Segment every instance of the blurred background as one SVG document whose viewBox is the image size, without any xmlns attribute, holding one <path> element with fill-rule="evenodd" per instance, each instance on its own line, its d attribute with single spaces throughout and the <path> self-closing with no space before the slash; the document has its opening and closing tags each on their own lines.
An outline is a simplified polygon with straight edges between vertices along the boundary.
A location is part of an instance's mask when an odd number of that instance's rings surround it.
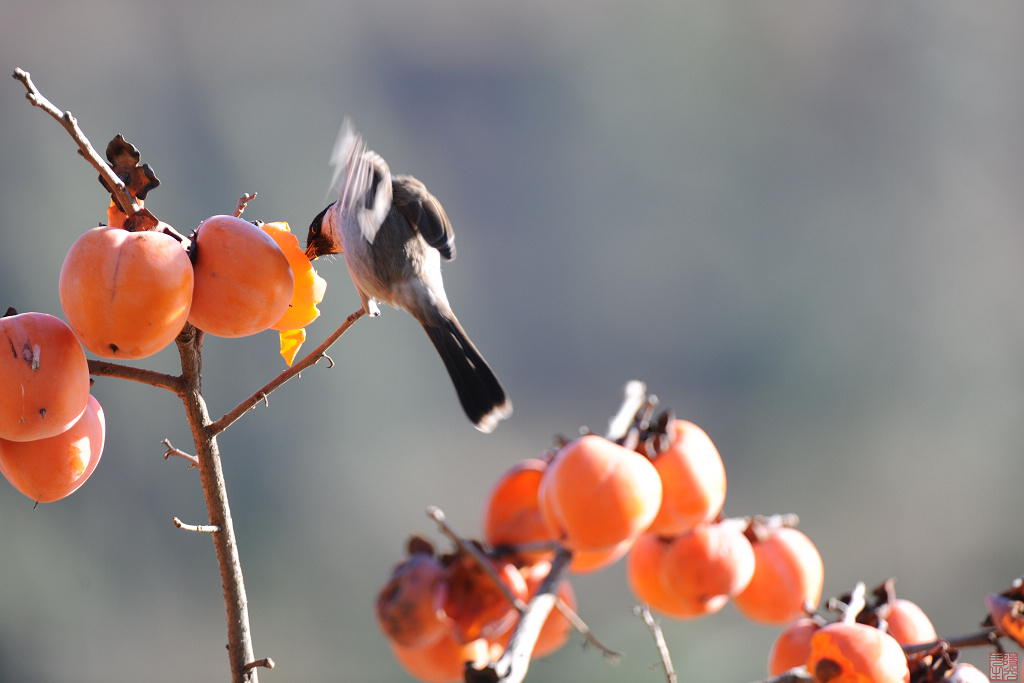
<svg viewBox="0 0 1024 683">
<path fill-rule="evenodd" d="M 944 636 L 973 631 L 984 616 L 984 597 L 1021 574 L 1020 487 L 1024 433 L 1024 134 L 1024 5 L 1013 2 L 809 3 L 357 2 L 0 1 L 0 72 L 23 66 L 57 107 L 71 110 L 98 149 L 119 132 L 137 146 L 163 182 L 146 206 L 186 234 L 208 215 L 231 212 L 242 192 L 259 192 L 245 218 L 288 221 L 299 234 L 327 202 L 328 156 L 346 114 L 397 173 L 414 173 L 442 200 L 456 232 L 459 259 L 445 266 L 446 289 L 458 315 L 511 394 L 516 414 L 488 437 L 471 429 L 429 341 L 409 315 L 391 310 L 358 324 L 330 351 L 337 365 L 308 370 L 220 438 L 249 599 L 256 652 L 278 662 L 265 681 L 408 681 L 373 624 L 372 601 L 414 531 L 444 543 L 423 510 L 439 504 L 462 534 L 477 537 L 485 493 L 503 470 L 585 425 L 602 432 L 629 378 L 643 379 L 664 404 L 705 428 L 722 452 L 729 478 L 728 515 L 795 511 L 825 560 L 827 597 L 895 575 L 898 594 L 921 604 Z M 170 521 L 206 522 L 198 475 L 181 461 L 164 462 L 162 438 L 191 451 L 191 437 L 177 398 L 154 388 L 98 378 L 93 390 L 108 415 L 108 442 L 97 472 L 76 495 L 38 508 L 9 485 L 0 486 L 0 680 L 23 682 L 228 680 L 224 610 L 210 539 L 176 529 Z M 104 220 L 107 197 L 63 129 L 25 101 L 22 85 L 10 78 L 0 84 L 0 291 L 3 305 L 61 315 L 56 280 L 67 249 L 80 233 Z M 660 681 L 653 641 L 632 607 L 621 564 L 574 580 L 583 615 L 604 642 L 629 656 L 616 668 L 574 644 L 533 666 L 528 681 Z M 776 628 L 751 624 L 730 607 L 698 622 L 663 621 L 676 666 L 691 680 L 751 681 L 761 677 Z M 211 412 L 217 418 L 285 367 L 269 332 L 242 340 L 206 339 L 204 385 Z M 329 287 L 307 349 L 325 338 L 359 303 L 342 260 L 316 262 Z M 138 365 L 173 373 L 178 358 L 172 347 Z M 986 650 L 968 657 L 987 668 Z"/>
</svg>

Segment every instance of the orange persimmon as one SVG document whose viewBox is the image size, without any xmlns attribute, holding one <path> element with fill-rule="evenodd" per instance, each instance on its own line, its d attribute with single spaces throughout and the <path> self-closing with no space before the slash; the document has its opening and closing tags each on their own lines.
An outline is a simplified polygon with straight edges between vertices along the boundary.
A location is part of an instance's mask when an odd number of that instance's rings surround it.
<svg viewBox="0 0 1024 683">
<path fill-rule="evenodd" d="M 29 312 L 0 318 L 0 346 L 5 350 L 0 355 L 0 438 L 15 441 L 27 441 L 50 437 L 65 431 L 83 414 L 89 397 L 90 379 L 86 354 L 71 328 L 60 319 L 46 313 Z"/>
<path fill-rule="evenodd" d="M 483 515 L 483 538 L 492 547 L 511 546 L 555 540 L 554 534 L 544 521 L 539 505 L 538 492 L 547 463 L 539 459 L 527 459 L 517 463 L 501 475 L 488 494 Z M 536 551 L 519 551 L 517 555 L 528 560 L 535 560 L 552 556 L 552 550 Z"/>
<path fill-rule="evenodd" d="M 662 499 L 662 484 L 657 472 L 648 458 L 597 435 L 586 435 L 569 443 L 560 450 L 545 471 L 538 496 L 545 522 L 570 549 L 582 551 L 606 551 L 644 532 L 656 515 Z"/>
<path fill-rule="evenodd" d="M 811 652 L 806 662 L 807 671 L 821 683 L 904 683 L 910 680 L 907 659 L 901 647 L 893 637 L 873 627 L 858 623 L 836 622 L 823 627 L 811 636 Z"/>
<path fill-rule="evenodd" d="M 646 603 L 653 609 L 671 617 L 680 618 L 692 618 L 704 614 L 702 606 L 684 599 L 670 590 L 663 578 L 664 558 L 670 546 L 670 540 L 648 532 L 640 535 L 634 543 L 627 557 L 626 568 L 627 581 L 635 597 L 642 602 Z"/>
<path fill-rule="evenodd" d="M 476 558 L 460 551 L 447 566 L 445 579 L 447 586 L 443 601 L 444 613 L 451 623 L 451 630 L 459 641 L 466 643 L 481 638 L 494 639 L 507 631 L 516 620 L 518 613 L 504 591 L 496 585 L 492 577 L 481 567 Z M 492 559 L 493 569 L 508 592 L 520 600 L 526 600 L 527 588 L 523 576 L 513 564 Z"/>
<path fill-rule="evenodd" d="M 744 590 L 749 583 L 754 572 L 755 558 L 751 544 L 739 526 L 731 523 L 710 524 L 702 523 L 690 531 L 672 539 L 662 561 L 661 573 L 663 583 L 668 591 L 699 609 L 701 614 L 710 614 L 722 608 L 728 600 Z"/>
<path fill-rule="evenodd" d="M 321 314 L 316 306 L 323 300 L 327 282 L 318 275 L 304 251 L 299 245 L 298 238 L 291 232 L 287 222 L 261 223 L 260 228 L 273 238 L 284 254 L 291 269 L 294 284 L 293 295 L 283 316 L 270 327 L 278 331 L 298 330 L 305 327 L 314 321 Z"/>
<path fill-rule="evenodd" d="M 668 426 L 670 446 L 653 458 L 652 462 L 660 477 L 663 487 L 662 503 L 657 515 L 650 526 L 650 531 L 666 536 L 681 534 L 693 528 L 699 523 L 712 521 L 722 509 L 726 493 L 726 473 L 720 454 L 707 434 L 699 426 L 684 420 L 674 420 Z"/>
<path fill-rule="evenodd" d="M 105 421 L 103 411 L 98 401 L 90 394 L 86 409 L 78 420 L 67 430 L 54 436 L 33 441 L 14 442 L 0 439 L 0 471 L 19 491 L 38 503 L 48 503 L 65 497 L 77 490 L 91 476 L 101 457 L 105 435 Z"/>
<path fill-rule="evenodd" d="M 768 672 L 771 677 L 777 676 L 795 667 L 805 665 L 811 652 L 811 638 L 823 625 L 811 617 L 801 617 L 786 627 L 774 642 L 769 657 Z"/>
<path fill-rule="evenodd" d="M 139 359 L 155 354 L 173 341 L 186 322 L 193 294 L 193 270 L 187 254 L 178 241 L 165 233 L 152 230 L 130 232 L 121 228 L 102 226 L 88 231 L 77 239 L 66 256 L 59 276 L 59 295 L 68 323 L 85 347 L 102 358 Z"/>
<path fill-rule="evenodd" d="M 448 632 L 450 624 L 443 610 L 446 593 L 446 570 L 432 554 L 416 552 L 395 568 L 386 584 L 379 591 L 375 607 L 378 624 L 390 641 L 402 646 L 418 647 L 430 644 Z"/>
<path fill-rule="evenodd" d="M 785 624 L 805 615 L 808 609 L 814 609 L 820 600 L 824 576 L 822 559 L 813 543 L 798 529 L 787 527 L 771 527 L 764 530 L 763 536 L 752 541 L 755 558 L 754 574 L 746 589 L 735 597 L 735 605 L 747 617 L 760 622 L 774 624 Z"/>
<path fill-rule="evenodd" d="M 452 633 L 445 633 L 438 640 L 421 647 L 408 647 L 389 641 L 391 650 L 399 664 L 412 676 L 427 683 L 456 683 L 464 680 L 465 664 L 470 662 L 479 667 L 490 662 L 490 647 L 488 641 L 482 638 L 463 644 Z"/>
<path fill-rule="evenodd" d="M 937 640 L 937 633 L 931 621 L 922 609 L 914 602 L 897 597 L 890 605 L 886 621 L 889 633 L 902 645 L 913 645 L 931 642 Z"/>
<path fill-rule="evenodd" d="M 194 255 L 195 286 L 188 320 L 198 328 L 216 336 L 227 337 L 242 337 L 266 330 L 280 320 L 287 310 L 294 291 L 294 281 L 287 257 L 271 236 L 251 223 L 233 216 L 217 215 L 204 220 L 197 229 L 193 245 Z"/>
</svg>

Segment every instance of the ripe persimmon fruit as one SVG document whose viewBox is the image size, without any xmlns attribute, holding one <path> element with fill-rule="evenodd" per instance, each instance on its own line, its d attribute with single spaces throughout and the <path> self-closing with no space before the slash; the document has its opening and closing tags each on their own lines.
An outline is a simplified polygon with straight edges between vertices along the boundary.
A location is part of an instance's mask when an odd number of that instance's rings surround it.
<svg viewBox="0 0 1024 683">
<path fill-rule="evenodd" d="M 745 589 L 754 573 L 755 557 L 750 542 L 739 525 L 731 523 L 706 524 L 702 523 L 689 532 L 673 538 L 662 560 L 661 572 L 663 582 L 668 591 L 685 601 L 693 604 L 701 614 L 708 614 L 718 611 L 733 597 Z"/>
<path fill-rule="evenodd" d="M 450 632 L 444 634 L 434 642 L 420 647 L 403 646 L 393 642 L 388 642 L 393 654 L 400 665 L 412 676 L 426 683 L 456 683 L 464 680 L 465 664 L 470 662 L 479 667 L 490 662 L 490 645 L 487 640 L 482 638 L 466 643 L 461 642 Z"/>
<path fill-rule="evenodd" d="M 60 319 L 46 313 L 29 312 L 0 318 L 0 406 L 0 438 L 12 441 L 27 441 L 50 437 L 65 431 L 83 414 L 89 398 L 90 378 L 86 355 L 72 329 Z"/>
<path fill-rule="evenodd" d="M 556 605 L 551 611 L 542 626 L 531 654 L 531 659 L 537 659 L 550 655 L 562 647 L 569 639 L 573 626 Z M 527 599 L 533 599 L 544 580 L 550 572 L 551 562 L 547 560 L 541 560 L 519 568 L 527 587 Z M 559 582 L 556 594 L 558 599 L 564 602 L 570 609 L 575 611 L 577 603 L 575 594 L 568 580 L 563 579 Z M 515 625 L 493 642 L 499 646 L 502 653 L 507 647 Z"/>
<path fill-rule="evenodd" d="M 726 496 L 726 473 L 720 454 L 706 433 L 699 426 L 684 420 L 674 420 L 668 424 L 669 447 L 654 457 L 652 461 L 663 485 L 662 503 L 657 515 L 650 526 L 650 531 L 668 536 L 684 533 L 700 523 L 714 520 L 721 510 Z"/>
<path fill-rule="evenodd" d="M 606 551 L 644 532 L 656 515 L 662 499 L 662 485 L 656 470 L 648 458 L 597 435 L 586 435 L 571 442 L 559 450 L 545 471 L 538 496 L 545 521 L 569 549 L 584 551 Z"/>
<path fill-rule="evenodd" d="M 389 640 L 399 645 L 410 647 L 420 647 L 435 641 L 448 631 L 450 623 L 443 610 L 447 589 L 445 568 L 432 554 L 416 552 L 395 568 L 390 578 L 378 594 L 376 605 L 376 613 L 378 624 Z"/>
<path fill-rule="evenodd" d="M 105 435 L 105 420 L 103 411 L 98 401 L 91 394 L 87 400 L 87 407 L 78 420 L 67 430 L 57 435 L 33 441 L 16 442 L 0 439 L 0 470 L 16 489 L 38 503 L 52 502 L 68 496 L 82 486 L 94 471 L 101 457 Z"/>
<path fill-rule="evenodd" d="M 505 593 L 480 565 L 477 559 L 467 553 L 461 552 L 452 558 L 446 569 L 446 590 L 443 603 L 444 613 L 451 623 L 451 630 L 460 642 L 468 643 L 479 638 L 494 639 L 506 632 L 516 620 L 518 612 Z M 523 576 L 513 564 L 492 559 L 493 569 L 507 591 L 521 601 L 527 598 L 527 588 Z"/>
<path fill-rule="evenodd" d="M 764 529 L 760 537 L 752 539 L 755 561 L 754 573 L 746 589 L 735 597 L 735 605 L 747 617 L 759 622 L 782 625 L 806 615 L 808 609 L 815 609 L 820 599 L 825 574 L 821 557 L 813 543 L 799 530 L 789 527 L 770 527 Z"/>
<path fill-rule="evenodd" d="M 483 539 L 493 547 L 511 546 L 556 540 L 554 534 L 544 520 L 540 509 L 538 495 L 541 481 L 548 463 L 539 459 L 526 459 L 515 464 L 501 475 L 488 493 L 483 515 Z M 527 561 L 539 560 L 554 555 L 551 550 L 519 551 L 517 555 Z"/>
<path fill-rule="evenodd" d="M 770 676 L 777 676 L 795 667 L 804 666 L 811 652 L 811 638 L 823 625 L 811 617 L 801 617 L 787 626 L 775 640 L 769 655 L 768 672 Z"/>
<path fill-rule="evenodd" d="M 874 683 L 904 683 L 910 680 L 907 659 L 900 645 L 893 637 L 873 627 L 858 623 L 837 622 L 824 626 L 811 636 L 811 652 L 806 662 L 807 670 L 821 683 L 853 683 L 863 681 Z"/>
<path fill-rule="evenodd" d="M 270 235 L 246 220 L 226 215 L 216 215 L 203 221 L 198 227 L 193 241 L 195 284 L 188 320 L 199 329 L 219 337 L 242 337 L 268 329 L 280 320 L 287 310 L 294 291 L 292 271 L 285 254 Z"/>
<path fill-rule="evenodd" d="M 291 232 L 287 222 L 261 223 L 260 228 L 274 239 L 286 257 L 292 272 L 294 287 L 292 297 L 284 315 L 270 327 L 276 331 L 285 331 L 303 328 L 313 322 L 321 314 L 316 306 L 323 300 L 326 288 L 326 281 L 318 275 L 304 251 L 299 245 L 298 238 Z"/>
<path fill-rule="evenodd" d="M 627 557 L 626 568 L 627 581 L 635 597 L 653 609 L 668 616 L 678 618 L 692 618 L 704 614 L 702 606 L 679 596 L 672 591 L 664 581 L 664 559 L 672 541 L 649 532 L 640 535 L 635 541 Z"/>
<path fill-rule="evenodd" d="M 937 641 L 937 633 L 931 621 L 922 609 L 914 602 L 902 598 L 898 598 L 889 604 L 889 612 L 886 618 L 889 633 L 902 645 L 913 645 Z"/>
<path fill-rule="evenodd" d="M 103 358 L 140 359 L 154 354 L 170 344 L 181 330 L 188 316 L 193 294 L 193 270 L 187 254 L 178 241 L 165 233 L 152 230 L 130 232 L 121 228 L 103 226 L 87 231 L 75 241 L 64 260 L 59 279 L 59 293 L 62 306 L 70 326 L 86 348 Z"/>
</svg>

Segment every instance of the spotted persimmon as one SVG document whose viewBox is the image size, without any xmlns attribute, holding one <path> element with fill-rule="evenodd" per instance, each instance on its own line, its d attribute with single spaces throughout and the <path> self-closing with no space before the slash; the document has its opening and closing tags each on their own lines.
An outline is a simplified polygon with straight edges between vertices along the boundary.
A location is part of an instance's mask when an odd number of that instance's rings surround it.
<svg viewBox="0 0 1024 683">
<path fill-rule="evenodd" d="M 90 395 L 84 412 L 74 424 L 62 433 L 39 440 L 17 442 L 0 439 L 0 470 L 16 489 L 38 503 L 52 502 L 68 496 L 82 486 L 94 471 L 101 457 L 105 435 L 105 421 L 103 411 L 98 401 Z"/>
<path fill-rule="evenodd" d="M 937 640 L 937 633 L 931 621 L 922 609 L 914 602 L 902 598 L 898 598 L 889 604 L 889 612 L 886 619 L 889 634 L 893 636 L 901 645 L 913 645 L 931 642 Z"/>
<path fill-rule="evenodd" d="M 754 572 L 755 558 L 750 542 L 739 525 L 731 523 L 701 524 L 690 531 L 672 539 L 662 561 L 662 580 L 667 589 L 681 599 L 694 605 L 702 615 L 719 611 L 729 600 L 747 587 Z"/>
<path fill-rule="evenodd" d="M 491 661 L 490 646 L 487 640 L 482 638 L 466 643 L 461 642 L 450 632 L 444 634 L 434 642 L 420 647 L 403 646 L 389 641 L 390 648 L 398 663 L 412 676 L 427 683 L 454 683 L 464 680 L 465 663 L 469 662 L 479 668 Z"/>
<path fill-rule="evenodd" d="M 440 638 L 449 628 L 449 621 L 443 610 L 447 587 L 445 569 L 437 558 L 427 552 L 416 552 L 395 568 L 386 583 L 379 592 L 375 606 L 378 625 L 390 641 L 402 646 L 415 647 L 426 645 Z"/>
<path fill-rule="evenodd" d="M 451 622 L 451 630 L 459 641 L 468 642 L 481 638 L 495 639 L 509 629 L 516 619 L 518 612 L 507 596 L 506 592 L 520 600 L 526 600 L 527 588 L 523 576 L 513 564 L 492 559 L 493 569 L 506 590 L 497 586 L 492 576 L 481 567 L 477 559 L 464 551 L 453 556 L 446 568 L 447 589 L 443 602 L 444 613 Z"/>
<path fill-rule="evenodd" d="M 821 628 L 822 624 L 810 617 L 801 617 L 785 628 L 775 640 L 769 655 L 768 672 L 770 676 L 777 676 L 795 667 L 804 666 L 811 652 L 810 638 Z"/>
<path fill-rule="evenodd" d="M 194 258 L 195 284 L 188 320 L 202 331 L 221 337 L 242 337 L 266 330 L 280 320 L 287 310 L 294 291 L 292 272 L 285 254 L 271 236 L 251 223 L 233 216 L 217 215 L 204 220 L 197 228 L 192 247 Z"/>
<path fill-rule="evenodd" d="M 49 437 L 65 431 L 83 414 L 89 397 L 90 378 L 86 355 L 71 328 L 59 318 L 45 313 L 28 312 L 0 317 L 0 438 L 13 441 L 26 441 Z"/>
<path fill-rule="evenodd" d="M 644 532 L 656 515 L 662 499 L 662 484 L 657 472 L 648 458 L 597 435 L 586 435 L 571 442 L 559 450 L 545 471 L 538 496 L 545 522 L 570 549 L 582 551 L 599 551 L 608 550 Z"/>
<path fill-rule="evenodd" d="M 547 466 L 545 461 L 538 459 L 526 459 L 515 464 L 500 476 L 488 493 L 483 516 L 483 538 L 491 547 L 514 546 L 555 540 L 554 534 L 544 521 L 540 508 L 538 494 L 543 474 Z M 551 550 L 527 551 L 518 550 L 518 556 L 528 561 L 541 559 L 553 555 Z"/>
<path fill-rule="evenodd" d="M 900 683 L 909 681 L 908 663 L 902 648 L 893 637 L 873 627 L 858 623 L 836 622 L 823 627 L 811 636 L 811 652 L 806 662 L 807 671 L 820 683 Z"/>
<path fill-rule="evenodd" d="M 755 559 L 754 574 L 746 589 L 735 597 L 735 605 L 747 617 L 759 622 L 782 625 L 805 615 L 808 609 L 814 609 L 820 600 L 824 576 L 822 559 L 813 543 L 799 530 L 789 527 L 766 527 L 752 541 Z"/>
<path fill-rule="evenodd" d="M 707 434 L 699 426 L 684 420 L 674 420 L 668 424 L 669 446 L 653 458 L 652 462 L 660 477 L 663 487 L 662 502 L 657 515 L 650 526 L 650 531 L 668 536 L 684 533 L 702 522 L 712 521 L 721 511 L 726 496 L 726 474 L 720 454 Z"/>
<path fill-rule="evenodd" d="M 185 251 L 177 240 L 165 233 L 154 230 L 129 231 L 121 228 L 103 226 L 87 231 L 75 241 L 65 258 L 59 277 L 59 295 L 68 323 L 86 348 L 103 358 L 138 359 L 153 355 L 171 343 L 181 330 L 188 316 L 193 294 L 193 268 Z"/>
</svg>

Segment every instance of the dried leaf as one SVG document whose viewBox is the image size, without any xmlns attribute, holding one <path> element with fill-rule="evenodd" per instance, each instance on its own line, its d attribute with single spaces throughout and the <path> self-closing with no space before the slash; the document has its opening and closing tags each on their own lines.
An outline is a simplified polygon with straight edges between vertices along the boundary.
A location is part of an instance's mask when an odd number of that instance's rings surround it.
<svg viewBox="0 0 1024 683">
<path fill-rule="evenodd" d="M 147 164 L 140 164 L 141 154 L 135 146 L 126 141 L 122 135 L 117 134 L 107 146 L 105 154 L 108 161 L 115 174 L 124 182 L 130 193 L 139 200 L 145 200 L 149 191 L 159 186 L 160 182 L 151 167 Z M 117 201 L 110 187 L 104 178 L 100 176 L 100 182 L 111 195 L 113 200 Z"/>
</svg>

